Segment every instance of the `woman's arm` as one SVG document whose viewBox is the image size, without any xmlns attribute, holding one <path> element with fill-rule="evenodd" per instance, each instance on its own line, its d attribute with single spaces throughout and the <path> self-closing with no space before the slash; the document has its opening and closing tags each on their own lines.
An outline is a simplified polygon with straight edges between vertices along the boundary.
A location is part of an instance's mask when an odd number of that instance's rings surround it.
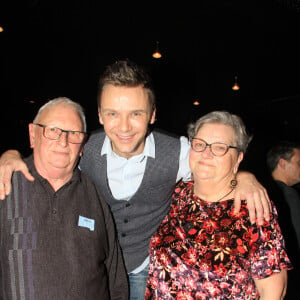
<svg viewBox="0 0 300 300">
<path fill-rule="evenodd" d="M 281 270 L 281 272 L 277 273 L 274 274 L 266 278 L 262 279 L 256 279 L 254 280 L 258 291 L 260 296 L 260 300 L 279 300 L 284 299 L 285 293 L 286 295 L 287 281 L 287 270 Z"/>
</svg>

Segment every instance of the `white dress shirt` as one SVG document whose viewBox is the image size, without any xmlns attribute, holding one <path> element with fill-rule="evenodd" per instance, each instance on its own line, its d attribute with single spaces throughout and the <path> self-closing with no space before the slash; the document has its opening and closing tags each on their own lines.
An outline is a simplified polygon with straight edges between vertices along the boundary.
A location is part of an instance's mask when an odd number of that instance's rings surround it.
<svg viewBox="0 0 300 300">
<path fill-rule="evenodd" d="M 128 159 L 118 156 L 112 149 L 109 138 L 106 136 L 101 152 L 101 155 L 107 154 L 107 169 L 108 183 L 113 196 L 118 200 L 129 200 L 137 191 L 142 181 L 145 170 L 147 159 L 147 157 L 151 157 L 155 158 L 155 143 L 153 134 L 150 134 L 146 139 L 145 146 L 143 152 Z M 189 166 L 189 154 L 190 146 L 187 138 L 182 136 L 180 139 L 181 146 L 180 150 L 179 167 L 177 175 L 177 182 L 182 179 L 186 181 L 191 179 L 191 172 Z M 138 273 L 144 269 L 149 263 L 149 256 L 147 259 L 131 273 Z"/>
</svg>

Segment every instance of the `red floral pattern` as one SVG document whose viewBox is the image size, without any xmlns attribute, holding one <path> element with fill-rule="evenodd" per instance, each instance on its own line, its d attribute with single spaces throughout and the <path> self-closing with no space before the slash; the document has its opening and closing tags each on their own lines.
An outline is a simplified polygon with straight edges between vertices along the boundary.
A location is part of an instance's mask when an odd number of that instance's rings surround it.
<svg viewBox="0 0 300 300">
<path fill-rule="evenodd" d="M 277 212 L 273 206 L 270 222 L 265 222 L 264 226 L 259 227 L 250 223 L 247 208 L 244 200 L 238 216 L 233 214 L 233 199 L 220 202 L 207 202 L 203 201 L 193 194 L 193 182 L 179 182 L 174 193 L 170 211 L 151 240 L 150 247 L 150 264 L 145 299 L 205 300 L 210 299 L 220 300 L 225 299 L 258 299 L 258 294 L 253 279 L 260 279 L 265 278 L 283 269 L 291 269 L 292 267 L 284 248 L 284 240 L 277 222 Z"/>
</svg>

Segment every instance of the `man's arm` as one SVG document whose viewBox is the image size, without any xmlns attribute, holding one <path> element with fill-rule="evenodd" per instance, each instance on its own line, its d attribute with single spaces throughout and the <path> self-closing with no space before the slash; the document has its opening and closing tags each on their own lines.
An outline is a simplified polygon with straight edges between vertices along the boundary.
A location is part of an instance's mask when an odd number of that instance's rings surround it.
<svg viewBox="0 0 300 300">
<path fill-rule="evenodd" d="M 281 272 L 279 273 L 274 274 L 269 277 L 262 279 L 258 280 L 254 280 L 261 299 L 262 300 L 279 300 L 284 299 L 285 293 L 286 295 L 287 279 L 287 270 L 281 270 Z"/>
<path fill-rule="evenodd" d="M 5 196 L 9 194 L 11 190 L 11 181 L 12 175 L 14 171 L 21 171 L 28 180 L 33 181 L 34 177 L 30 174 L 28 169 L 26 165 L 22 159 L 20 153 L 16 150 L 8 150 L 1 155 L 0 160 L 0 200 L 4 200 Z"/>
<path fill-rule="evenodd" d="M 256 221 L 258 225 L 263 225 L 264 219 L 269 221 L 270 217 L 270 201 L 266 190 L 257 180 L 253 174 L 245 171 L 240 171 L 237 175 L 238 184 L 235 190 L 234 198 L 235 200 L 235 213 L 239 212 L 241 205 L 241 200 L 246 200 L 249 213 L 250 220 L 253 225 Z"/>
</svg>

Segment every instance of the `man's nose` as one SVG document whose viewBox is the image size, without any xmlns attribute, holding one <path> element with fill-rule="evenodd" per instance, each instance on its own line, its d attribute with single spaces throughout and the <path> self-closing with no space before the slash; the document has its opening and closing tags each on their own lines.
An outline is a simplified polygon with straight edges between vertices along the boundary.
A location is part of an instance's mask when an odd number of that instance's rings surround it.
<svg viewBox="0 0 300 300">
<path fill-rule="evenodd" d="M 62 132 L 60 136 L 58 142 L 59 140 L 60 145 L 65 146 L 68 144 L 68 132 Z"/>
<path fill-rule="evenodd" d="M 130 124 L 130 118 L 129 120 L 128 116 L 124 116 L 122 117 L 121 117 L 119 125 L 120 129 L 125 132 L 130 130 L 131 125 Z"/>
</svg>

